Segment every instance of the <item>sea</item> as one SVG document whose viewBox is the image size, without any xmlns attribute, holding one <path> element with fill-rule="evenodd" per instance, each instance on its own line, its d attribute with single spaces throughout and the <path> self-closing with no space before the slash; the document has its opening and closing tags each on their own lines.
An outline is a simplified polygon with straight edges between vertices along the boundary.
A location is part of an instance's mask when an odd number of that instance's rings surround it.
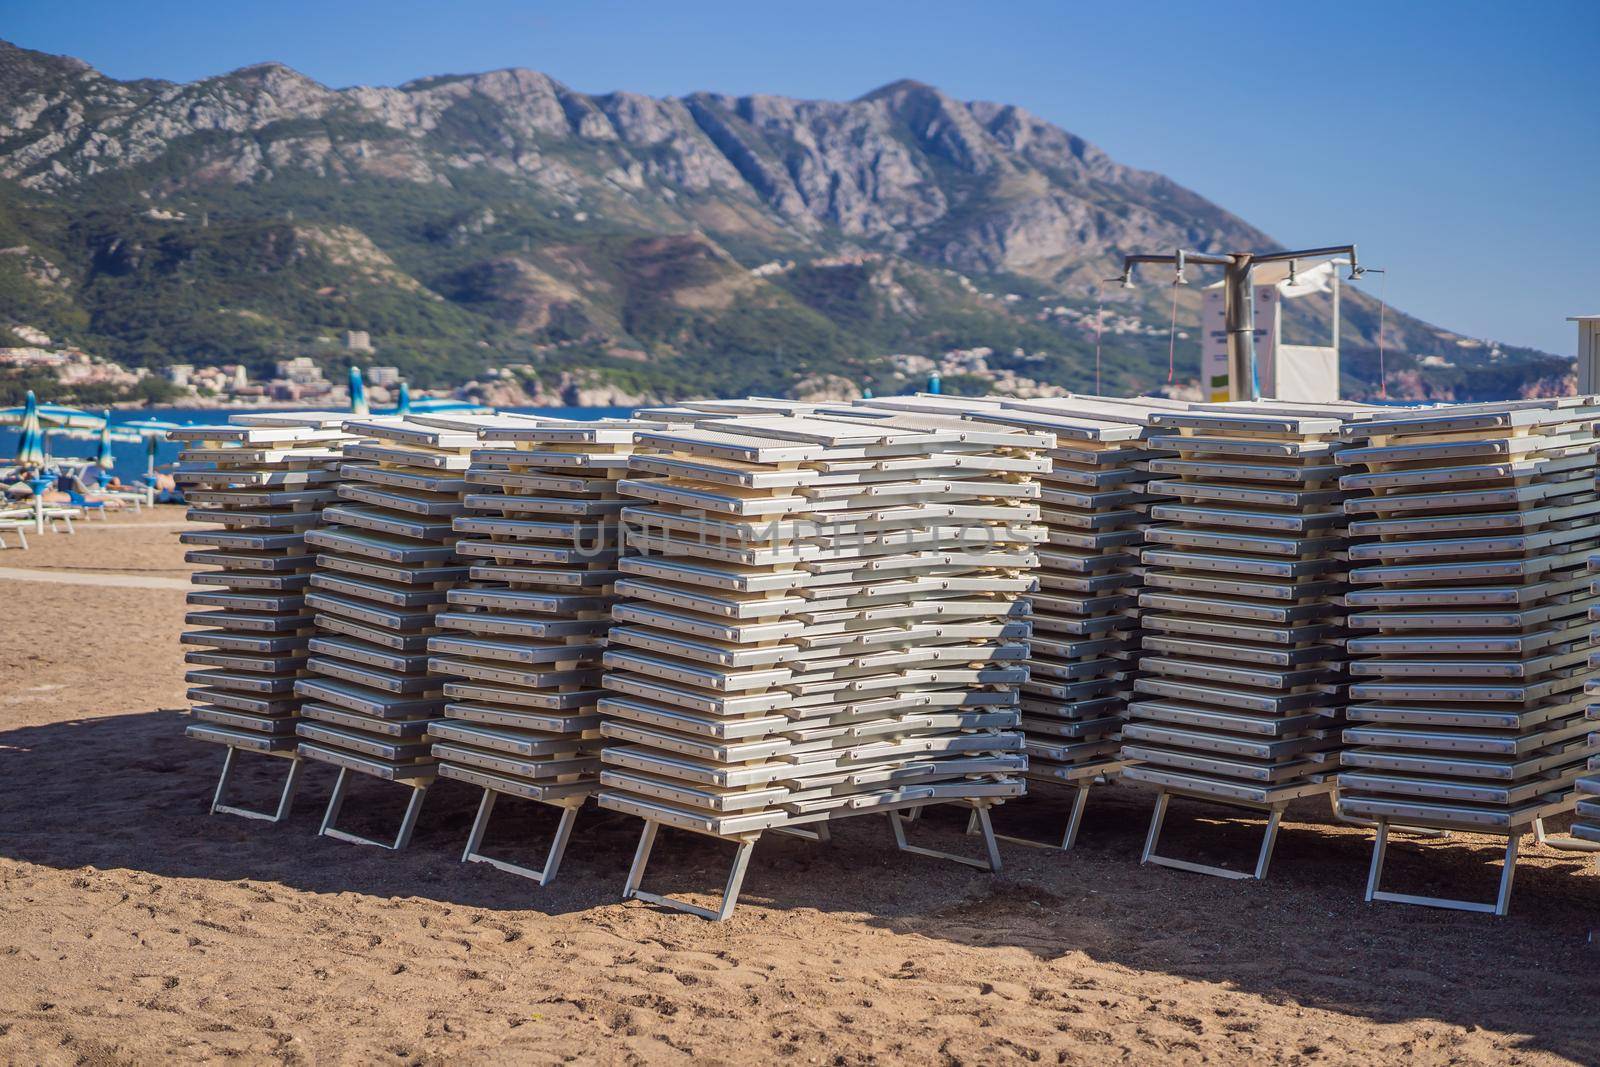
<svg viewBox="0 0 1600 1067">
<path fill-rule="evenodd" d="M 230 415 L 258 409 L 223 408 L 166 408 L 158 407 L 110 411 L 110 420 L 113 430 L 120 424 L 151 419 L 171 422 L 181 425 L 209 425 L 226 423 Z M 144 477 L 149 459 L 148 444 L 112 441 L 115 463 L 112 471 L 125 482 Z M 511 407 L 497 410 L 521 413 L 540 414 L 572 419 L 587 420 L 628 416 L 632 409 L 624 407 Z M 52 457 L 93 458 L 98 451 L 98 440 L 80 440 L 52 434 L 49 451 Z M 180 445 L 158 440 L 155 445 L 155 464 L 164 467 L 177 460 Z"/>
</svg>

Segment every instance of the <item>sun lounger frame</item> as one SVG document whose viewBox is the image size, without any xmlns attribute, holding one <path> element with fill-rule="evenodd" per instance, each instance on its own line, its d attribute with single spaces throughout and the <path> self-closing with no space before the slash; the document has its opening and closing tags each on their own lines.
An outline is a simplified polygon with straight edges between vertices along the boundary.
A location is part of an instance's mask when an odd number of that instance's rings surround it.
<svg viewBox="0 0 1600 1067">
<path fill-rule="evenodd" d="M 317 834 L 350 843 L 369 845 L 391 851 L 401 851 L 409 844 L 432 778 L 419 784 L 411 782 L 406 783 L 412 790 L 395 839 L 390 843 L 338 829 L 334 825 L 343 808 L 352 768 L 342 764 Z"/>
<path fill-rule="evenodd" d="M 561 815 L 543 866 L 537 870 L 484 854 L 480 849 L 490 818 L 500 795 L 500 790 L 485 786 L 462 856 L 462 862 L 484 863 L 500 871 L 528 879 L 543 887 L 556 877 L 579 812 L 587 798 L 587 793 L 568 798 L 536 801 L 541 804 L 561 808 Z"/>
<path fill-rule="evenodd" d="M 734 913 L 751 857 L 763 830 L 734 835 L 714 835 L 641 815 L 645 824 L 623 889 L 623 900 L 634 900 L 714 921 L 725 921 Z M 950 861 L 995 873 L 1002 869 L 1002 861 L 989 811 L 996 801 L 984 798 L 970 798 L 954 802 L 940 798 L 919 798 L 866 811 L 853 810 L 831 811 L 794 818 L 771 831 L 819 841 L 829 840 L 828 820 L 882 812 L 889 819 L 895 845 L 899 851 Z M 714 910 L 675 897 L 643 890 L 642 882 L 661 827 L 679 828 L 737 845 L 724 885 L 720 904 Z M 910 843 L 905 829 L 926 807 L 954 803 L 969 804 L 984 840 L 985 858 L 978 859 Z M 805 824 L 816 824 L 813 830 L 804 829 Z"/>
<path fill-rule="evenodd" d="M 1400 893 L 1379 889 L 1386 860 L 1391 822 L 1386 817 L 1374 820 L 1376 833 L 1364 898 L 1368 904 L 1379 901 L 1494 915 L 1502 917 L 1508 914 L 1522 837 L 1531 829 L 1537 843 L 1563 847 L 1558 840 L 1546 835 L 1543 818 L 1539 816 L 1530 826 L 1517 827 L 1507 834 L 1507 842 L 1495 899 L 1490 902 L 1475 901 Z"/>
<path fill-rule="evenodd" d="M 227 743 L 223 765 L 209 810 L 211 814 L 226 814 L 278 824 L 287 818 L 299 786 L 306 762 L 297 750 L 277 751 L 265 751 L 260 754 L 270 757 L 289 760 L 289 769 L 274 810 L 271 813 L 223 803 L 235 766 L 236 757 L 240 750 L 238 746 Z"/>
</svg>

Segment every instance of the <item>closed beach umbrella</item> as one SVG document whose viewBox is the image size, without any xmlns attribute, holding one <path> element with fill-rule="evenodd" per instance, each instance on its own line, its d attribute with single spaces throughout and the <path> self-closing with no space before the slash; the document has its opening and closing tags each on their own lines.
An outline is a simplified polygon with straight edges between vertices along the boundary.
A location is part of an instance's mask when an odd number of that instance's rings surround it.
<svg viewBox="0 0 1600 1067">
<path fill-rule="evenodd" d="M 109 480 L 111 470 L 115 462 L 112 447 L 112 442 L 108 409 L 104 413 L 105 422 L 100 429 L 99 441 L 96 456 L 96 464 L 100 469 L 100 477 L 102 484 Z"/>
<path fill-rule="evenodd" d="M 16 464 L 42 467 L 44 460 L 43 434 L 38 415 L 35 395 L 31 390 L 27 393 Z M 37 475 L 30 483 L 33 493 L 35 532 L 42 535 L 44 529 L 43 482 Z"/>
<path fill-rule="evenodd" d="M 402 415 L 407 414 L 411 411 L 411 400 L 409 388 L 407 383 L 401 382 L 399 385 L 397 409 L 397 413 Z"/>
<path fill-rule="evenodd" d="M 42 428 L 38 414 L 35 394 L 31 390 L 27 393 L 21 425 L 21 431 L 16 458 L 17 466 L 28 465 L 41 466 L 44 462 L 43 439 Z"/>
<path fill-rule="evenodd" d="M 363 378 L 359 369 L 352 365 L 349 370 L 349 391 L 350 407 L 352 412 L 359 415 L 365 415 L 371 413 L 366 398 Z"/>
</svg>

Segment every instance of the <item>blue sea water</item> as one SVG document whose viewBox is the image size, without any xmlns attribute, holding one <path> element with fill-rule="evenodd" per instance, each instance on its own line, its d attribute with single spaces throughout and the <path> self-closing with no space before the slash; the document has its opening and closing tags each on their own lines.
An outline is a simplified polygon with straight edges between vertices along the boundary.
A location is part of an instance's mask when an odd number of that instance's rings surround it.
<svg viewBox="0 0 1600 1067">
<path fill-rule="evenodd" d="M 230 414 L 238 413 L 241 409 L 148 408 L 128 410 L 112 410 L 110 419 L 113 429 L 124 423 L 153 419 L 185 425 L 201 425 L 226 423 Z M 147 446 L 141 443 L 114 442 L 112 446 L 115 459 L 114 473 L 125 481 L 145 476 L 147 462 Z M 565 418 L 586 420 L 627 416 L 632 409 L 612 407 L 527 407 L 501 409 L 512 412 L 542 414 Z M 69 439 L 55 434 L 50 441 L 50 454 L 55 457 L 93 458 L 98 450 L 98 441 Z M 156 463 L 159 467 L 176 461 L 179 445 L 162 441 L 157 443 Z M 0 457 L 0 464 L 6 463 L 15 452 L 17 442 L 15 433 L 3 433 L 0 438 L 7 450 Z"/>
</svg>

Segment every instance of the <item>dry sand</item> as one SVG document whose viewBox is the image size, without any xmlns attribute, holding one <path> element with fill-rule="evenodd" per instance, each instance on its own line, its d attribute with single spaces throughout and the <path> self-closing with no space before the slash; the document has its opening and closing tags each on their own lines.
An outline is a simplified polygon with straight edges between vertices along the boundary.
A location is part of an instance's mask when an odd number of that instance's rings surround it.
<svg viewBox="0 0 1600 1067">
<path fill-rule="evenodd" d="M 5 578 L 0 591 L 0 1059 L 13 1063 L 151 1062 L 159 1058 L 339 1062 L 472 1060 L 630 1062 L 1131 1062 L 1548 1063 L 1596 1061 L 1600 954 L 1585 941 L 1600 912 L 1600 880 L 1583 858 L 1529 846 L 1508 919 L 1361 902 L 1370 835 L 1328 821 L 1325 805 L 1295 809 L 1266 884 L 1235 883 L 1136 864 L 1151 801 L 1130 787 L 1096 797 L 1078 850 L 1069 856 L 1008 845 L 1000 877 L 894 851 L 883 819 L 847 819 L 830 846 L 776 838 L 759 844 L 736 917 L 723 925 L 616 901 L 639 825 L 586 810 L 558 880 L 547 889 L 458 858 L 476 793 L 444 782 L 431 794 L 411 849 L 395 855 L 313 836 L 331 776 L 315 767 L 290 822 L 276 827 L 205 813 L 222 751 L 182 738 L 181 591 L 107 588 Z M 0 553 L 0 567 L 171 578 L 184 574 L 174 508 L 126 519 Z M 1488 837 L 1395 847 L 1394 883 L 1419 892 L 1490 893 L 1501 845 Z M 717 885 L 729 853 L 713 841 L 673 834 L 658 844 L 653 887 L 687 892 Z M 1259 822 L 1216 836 L 1190 804 L 1175 810 L 1168 851 L 1213 860 L 1246 858 Z M 499 851 L 545 842 L 553 817 L 506 802 L 490 835 Z M 345 809 L 353 829 L 392 830 L 400 791 L 362 781 Z M 1065 810 L 1059 794 L 999 813 L 1005 826 L 1049 832 Z M 970 849 L 954 812 L 918 828 L 933 844 Z M 241 776 L 242 795 L 263 803 L 278 781 L 273 763 Z"/>
</svg>

